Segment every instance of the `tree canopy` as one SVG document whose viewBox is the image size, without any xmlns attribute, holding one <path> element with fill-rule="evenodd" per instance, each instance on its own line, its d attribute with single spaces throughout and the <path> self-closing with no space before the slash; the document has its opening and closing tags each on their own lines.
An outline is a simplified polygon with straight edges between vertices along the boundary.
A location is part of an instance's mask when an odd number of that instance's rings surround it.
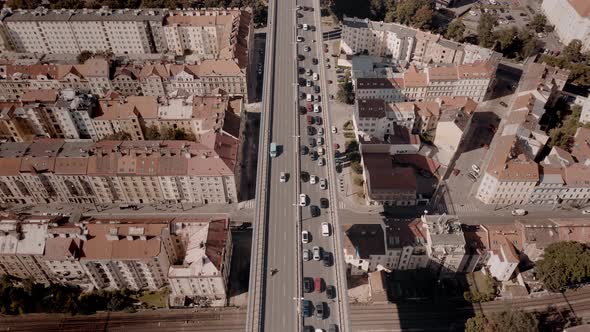
<svg viewBox="0 0 590 332">
<path fill-rule="evenodd" d="M 493 32 L 493 30 L 496 25 L 496 18 L 492 14 L 488 13 L 483 13 L 480 18 L 479 23 L 477 29 L 477 33 L 479 37 L 479 45 L 487 48 L 491 48 L 494 45 L 495 39 Z"/>
<path fill-rule="evenodd" d="M 466 29 L 465 25 L 463 23 L 461 19 L 453 21 L 451 24 L 450 23 L 445 34 L 445 38 L 450 39 L 451 39 L 458 42 L 462 42 L 464 38 L 464 33 Z"/>
<path fill-rule="evenodd" d="M 536 271 L 538 276 L 548 290 L 554 291 L 558 291 L 564 287 L 584 282 L 590 280 L 590 250 L 583 244 L 572 241 L 562 241 L 550 245 L 545 249 L 543 259 L 537 262 L 536 267 Z"/>
<path fill-rule="evenodd" d="M 535 315 L 531 313 L 514 310 L 495 313 L 486 316 L 479 314 L 467 320 L 465 324 L 465 332 L 503 332 L 508 331 L 531 332 L 539 332 L 539 321 Z"/>
</svg>

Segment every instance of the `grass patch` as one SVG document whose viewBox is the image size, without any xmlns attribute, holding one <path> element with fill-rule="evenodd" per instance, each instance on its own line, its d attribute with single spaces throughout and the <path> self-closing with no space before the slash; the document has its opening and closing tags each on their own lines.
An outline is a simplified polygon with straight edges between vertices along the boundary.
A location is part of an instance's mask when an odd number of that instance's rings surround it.
<svg viewBox="0 0 590 332">
<path fill-rule="evenodd" d="M 146 304 L 148 307 L 165 308 L 167 307 L 167 303 L 169 292 L 169 288 L 165 288 L 159 291 L 144 291 L 135 296 L 136 299 Z"/>
<path fill-rule="evenodd" d="M 344 132 L 344 137 L 348 139 L 352 139 L 356 138 L 354 132 Z"/>
</svg>

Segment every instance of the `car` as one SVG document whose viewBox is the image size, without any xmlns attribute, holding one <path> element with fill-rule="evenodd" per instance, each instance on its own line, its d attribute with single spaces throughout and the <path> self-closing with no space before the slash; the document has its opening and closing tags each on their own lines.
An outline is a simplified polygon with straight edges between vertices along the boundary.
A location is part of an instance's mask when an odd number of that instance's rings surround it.
<svg viewBox="0 0 590 332">
<path fill-rule="evenodd" d="M 309 136 L 310 134 L 310 136 L 315 134 L 315 130 L 314 127 L 310 126 L 307 126 L 307 132 Z"/>
<path fill-rule="evenodd" d="M 326 198 L 320 198 L 320 207 L 323 208 L 328 208 L 329 206 L 329 200 Z"/>
<path fill-rule="evenodd" d="M 315 317 L 318 319 L 324 319 L 324 302 L 321 302 L 315 306 Z"/>
<path fill-rule="evenodd" d="M 315 122 L 317 125 L 321 125 L 323 121 L 321 116 L 315 116 Z"/>
<path fill-rule="evenodd" d="M 337 132 L 337 127 L 333 126 L 332 125 L 331 130 L 332 134 L 336 134 Z"/>
<path fill-rule="evenodd" d="M 309 243 L 310 239 L 310 233 L 308 231 L 304 230 L 303 230 L 301 234 L 302 234 L 302 243 Z"/>
<path fill-rule="evenodd" d="M 318 147 L 318 151 L 317 149 L 319 155 L 324 155 L 325 152 L 323 147 Z"/>
<path fill-rule="evenodd" d="M 314 104 L 313 107 L 313 112 L 318 113 L 321 111 L 321 106 L 318 104 Z"/>
<path fill-rule="evenodd" d="M 303 25 L 299 23 L 297 25 L 297 29 L 302 29 L 303 27 Z"/>
<path fill-rule="evenodd" d="M 320 189 L 325 190 L 327 189 L 327 183 L 326 179 L 322 178 L 322 180 L 321 178 L 319 182 L 320 188 Z"/>
<path fill-rule="evenodd" d="M 320 145 L 320 146 L 324 144 L 324 138 L 320 136 L 317 141 L 318 145 Z"/>
<path fill-rule="evenodd" d="M 309 46 L 305 46 L 304 49 L 304 51 L 309 52 L 311 51 L 311 48 Z"/>
<path fill-rule="evenodd" d="M 298 41 L 296 42 L 303 42 L 304 40 L 305 39 L 301 36 L 297 36 L 296 40 Z"/>
<path fill-rule="evenodd" d="M 301 195 L 300 193 L 299 200 L 299 205 L 303 207 L 307 205 L 307 195 L 302 193 Z"/>
<path fill-rule="evenodd" d="M 319 127 L 317 131 L 320 136 L 324 135 L 324 131 L 323 127 Z"/>
<path fill-rule="evenodd" d="M 480 173 L 480 169 L 477 165 L 473 164 L 471 167 L 471 169 L 475 172 L 479 174 Z"/>
<path fill-rule="evenodd" d="M 314 73 L 312 77 L 314 81 L 318 81 L 319 80 L 319 76 L 318 73 Z"/>
<path fill-rule="evenodd" d="M 322 258 L 321 248 L 317 246 L 316 246 L 312 248 L 313 258 L 313 260 L 318 261 L 320 261 Z"/>
<path fill-rule="evenodd" d="M 310 211 L 311 217 L 318 217 L 320 215 L 321 211 L 316 205 L 310 205 Z"/>
<path fill-rule="evenodd" d="M 321 293 L 322 291 L 322 278 L 318 277 L 314 278 L 314 288 L 316 292 Z"/>
<path fill-rule="evenodd" d="M 328 267 L 332 266 L 333 262 L 332 254 L 328 252 L 325 252 L 323 255 L 323 265 L 324 267 Z"/>
<path fill-rule="evenodd" d="M 331 235 L 331 233 L 330 224 L 326 222 L 322 222 L 321 227 L 322 236 L 327 237 Z"/>
<path fill-rule="evenodd" d="M 308 147 L 304 145 L 301 145 L 300 147 L 301 155 L 306 155 L 309 151 Z"/>
<path fill-rule="evenodd" d="M 304 249 L 303 252 L 303 260 L 305 261 L 309 261 L 311 258 L 311 253 L 309 249 Z"/>
<path fill-rule="evenodd" d="M 499 104 L 504 107 L 508 107 L 508 106 L 504 101 L 500 101 L 500 103 Z"/>
<path fill-rule="evenodd" d="M 302 314 L 304 317 L 308 317 L 311 316 L 311 312 L 312 308 L 313 305 L 311 301 L 307 300 L 302 300 Z"/>
<path fill-rule="evenodd" d="M 312 112 L 312 105 L 311 103 L 307 103 L 306 106 L 308 114 L 310 112 Z"/>
<path fill-rule="evenodd" d="M 471 171 L 470 170 L 469 175 L 470 175 L 475 178 L 477 179 L 479 175 L 478 173 Z"/>
<path fill-rule="evenodd" d="M 301 180 L 304 182 L 310 181 L 309 180 L 309 173 L 304 171 L 301 171 L 300 176 Z"/>
<path fill-rule="evenodd" d="M 301 5 L 297 5 L 296 8 L 296 10 L 302 10 L 303 7 Z"/>
<path fill-rule="evenodd" d="M 318 155 L 317 151 L 312 151 L 310 154 L 311 159 L 312 161 L 316 161 L 318 159 Z"/>
<path fill-rule="evenodd" d="M 319 63 L 317 58 L 312 58 L 312 64 L 317 65 Z"/>
<path fill-rule="evenodd" d="M 311 175 L 310 178 L 310 184 L 316 184 L 317 182 L 317 177 L 315 175 Z"/>
<path fill-rule="evenodd" d="M 310 138 L 309 136 L 308 141 L 310 147 L 314 147 L 316 146 L 316 142 L 315 138 L 311 137 Z"/>
<path fill-rule="evenodd" d="M 283 183 L 287 182 L 288 176 L 286 172 L 281 172 L 280 175 L 280 182 Z"/>
<path fill-rule="evenodd" d="M 514 216 L 523 216 L 527 214 L 528 212 L 526 210 L 522 209 L 515 209 L 511 211 L 511 214 Z"/>
<path fill-rule="evenodd" d="M 312 115 L 308 115 L 307 114 L 306 119 L 308 125 L 313 125 L 315 122 L 315 117 L 311 116 Z"/>
<path fill-rule="evenodd" d="M 313 87 L 314 93 L 320 93 L 320 87 L 317 85 L 316 85 Z"/>
<path fill-rule="evenodd" d="M 310 293 L 314 291 L 314 282 L 312 278 L 303 278 L 303 292 L 306 293 Z"/>
<path fill-rule="evenodd" d="M 336 293 L 335 286 L 332 285 L 328 285 L 326 288 L 326 295 L 328 299 L 334 299 L 336 297 Z"/>
<path fill-rule="evenodd" d="M 586 215 L 590 214 L 590 210 L 582 210 L 582 214 Z"/>
<path fill-rule="evenodd" d="M 325 158 L 319 158 L 318 161 L 318 166 L 323 167 L 321 166 L 325 166 Z"/>
<path fill-rule="evenodd" d="M 477 177 L 470 172 L 467 176 L 468 176 L 468 177 L 472 182 L 476 182 L 477 181 Z"/>
<path fill-rule="evenodd" d="M 306 101 L 311 102 L 315 99 L 314 98 L 312 94 L 307 94 L 306 97 Z"/>
<path fill-rule="evenodd" d="M 307 87 L 311 87 L 313 85 L 313 81 L 309 80 L 306 80 L 306 85 Z"/>
<path fill-rule="evenodd" d="M 338 150 L 340 146 L 339 145 L 338 143 L 334 143 L 333 146 L 334 150 Z"/>
<path fill-rule="evenodd" d="M 337 325 L 335 324 L 330 324 L 328 327 L 328 332 L 338 332 Z"/>
<path fill-rule="evenodd" d="M 303 24 L 303 27 L 302 27 L 304 31 L 310 30 L 309 29 L 309 25 L 307 24 Z"/>
<path fill-rule="evenodd" d="M 312 70 L 311 69 L 307 69 L 306 74 L 306 75 L 311 76 L 312 74 Z"/>
</svg>

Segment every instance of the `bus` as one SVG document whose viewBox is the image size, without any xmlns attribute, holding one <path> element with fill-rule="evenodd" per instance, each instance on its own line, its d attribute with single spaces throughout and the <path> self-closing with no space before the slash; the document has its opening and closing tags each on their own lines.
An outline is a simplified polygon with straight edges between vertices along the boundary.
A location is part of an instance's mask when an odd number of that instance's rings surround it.
<svg viewBox="0 0 590 332">
<path fill-rule="evenodd" d="M 277 144 L 274 142 L 272 142 L 270 146 L 270 156 L 273 157 L 273 158 L 277 156 Z"/>
</svg>

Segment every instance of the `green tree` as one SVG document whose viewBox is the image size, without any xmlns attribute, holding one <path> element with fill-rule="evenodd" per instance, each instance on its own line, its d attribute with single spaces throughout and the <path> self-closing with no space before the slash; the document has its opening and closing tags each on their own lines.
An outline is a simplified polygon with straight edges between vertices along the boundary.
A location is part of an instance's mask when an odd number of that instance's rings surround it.
<svg viewBox="0 0 590 332">
<path fill-rule="evenodd" d="M 545 27 L 547 22 L 545 15 L 541 14 L 536 14 L 533 18 L 530 24 L 530 26 L 535 32 L 540 33 L 545 31 Z"/>
<path fill-rule="evenodd" d="M 428 6 L 422 6 L 416 12 L 412 19 L 412 25 L 416 28 L 421 29 L 425 29 L 429 28 L 432 22 L 434 15 L 434 11 Z"/>
<path fill-rule="evenodd" d="M 116 132 L 116 133 L 105 136 L 102 140 L 116 140 L 123 141 L 132 140 L 132 135 L 126 132 L 120 131 L 121 132 Z"/>
<path fill-rule="evenodd" d="M 545 250 L 543 259 L 537 262 L 536 267 L 537 274 L 546 288 L 552 291 L 558 291 L 564 287 L 584 282 L 590 280 L 590 250 L 583 244 L 573 241 L 563 241 L 549 245 Z"/>
<path fill-rule="evenodd" d="M 533 33 L 529 30 L 521 30 L 518 37 L 520 41 L 520 49 L 519 54 L 520 58 L 524 59 L 537 54 L 541 46 L 539 41 Z"/>
<path fill-rule="evenodd" d="M 417 15 L 417 11 L 423 7 L 431 9 L 435 8 L 433 7 L 434 2 L 429 0 L 407 0 L 398 4 L 396 11 L 397 21 L 402 24 L 411 25 L 416 22 L 414 20 L 415 15 Z"/>
<path fill-rule="evenodd" d="M 480 45 L 487 48 L 491 48 L 494 44 L 495 39 L 494 37 L 493 30 L 496 24 L 496 18 L 489 13 L 482 13 L 477 29 L 478 36 Z"/>
<path fill-rule="evenodd" d="M 574 62 L 576 63 L 579 62 L 583 60 L 583 57 L 581 52 L 582 46 L 582 42 L 577 39 L 573 39 L 563 50 L 563 54 L 567 62 Z"/>
<path fill-rule="evenodd" d="M 340 102 L 348 104 L 353 104 L 354 102 L 354 95 L 353 86 L 351 82 L 347 82 L 339 85 L 339 89 L 337 93 L 337 100 Z"/>
<path fill-rule="evenodd" d="M 461 19 L 460 19 L 453 21 L 447 28 L 447 30 L 445 34 L 445 38 L 450 39 L 451 39 L 458 42 L 462 42 L 464 38 L 464 33 L 466 29 L 465 25 L 464 24 Z"/>
<path fill-rule="evenodd" d="M 495 35 L 497 39 L 499 48 L 499 50 L 503 53 L 508 50 L 511 49 L 514 44 L 518 34 L 518 30 L 515 26 L 511 28 L 504 29 L 497 31 L 496 31 Z"/>
<path fill-rule="evenodd" d="M 467 320 L 465 324 L 465 332 L 503 332 L 508 331 L 531 332 L 539 332 L 539 322 L 537 318 L 534 314 L 516 310 L 494 313 L 486 316 L 479 314 Z"/>
</svg>

